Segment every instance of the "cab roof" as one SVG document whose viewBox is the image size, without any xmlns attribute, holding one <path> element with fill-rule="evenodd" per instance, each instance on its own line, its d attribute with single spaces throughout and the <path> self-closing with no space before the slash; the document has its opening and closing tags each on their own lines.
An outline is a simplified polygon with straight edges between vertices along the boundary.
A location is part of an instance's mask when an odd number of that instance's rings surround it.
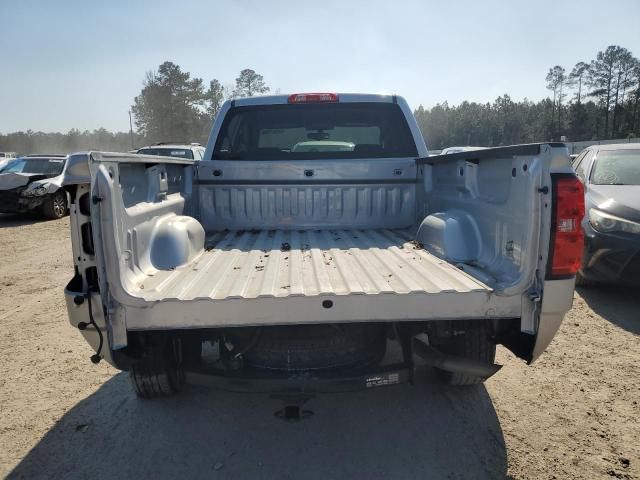
<svg viewBox="0 0 640 480">
<path fill-rule="evenodd" d="M 232 106 L 250 106 L 267 105 L 288 104 L 290 95 L 300 95 L 296 93 L 294 94 L 272 95 L 237 98 L 230 101 Z M 335 93 L 338 97 L 338 103 L 374 102 L 387 103 L 395 103 L 399 97 L 391 94 L 371 94 L 349 93 Z"/>
</svg>

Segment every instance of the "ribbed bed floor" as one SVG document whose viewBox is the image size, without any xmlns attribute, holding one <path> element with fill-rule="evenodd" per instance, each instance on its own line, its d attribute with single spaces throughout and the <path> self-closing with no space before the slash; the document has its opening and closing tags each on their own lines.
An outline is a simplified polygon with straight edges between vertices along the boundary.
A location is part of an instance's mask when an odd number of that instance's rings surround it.
<svg viewBox="0 0 640 480">
<path fill-rule="evenodd" d="M 412 241 L 413 232 L 409 230 L 293 230 L 228 231 L 215 234 L 207 239 L 207 250 L 190 265 L 170 271 L 162 271 L 144 280 L 138 294 L 149 300 L 176 298 L 182 300 L 206 298 L 217 300 L 275 297 L 334 295 L 359 295 L 459 292 L 487 292 L 489 288 L 450 264 L 432 255 Z"/>
</svg>

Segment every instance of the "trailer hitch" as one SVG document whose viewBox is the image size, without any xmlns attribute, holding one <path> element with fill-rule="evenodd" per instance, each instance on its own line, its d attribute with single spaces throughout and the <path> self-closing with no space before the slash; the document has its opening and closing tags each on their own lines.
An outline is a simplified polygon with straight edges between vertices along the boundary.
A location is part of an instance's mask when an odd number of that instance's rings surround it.
<svg viewBox="0 0 640 480">
<path fill-rule="evenodd" d="M 272 398 L 282 400 L 284 404 L 282 409 L 277 410 L 274 414 L 275 417 L 288 422 L 297 422 L 301 420 L 309 418 L 313 415 L 313 411 L 304 409 L 302 408 L 308 401 L 316 396 L 315 394 L 300 392 L 286 392 L 288 393 L 276 394 L 271 395 Z"/>
</svg>

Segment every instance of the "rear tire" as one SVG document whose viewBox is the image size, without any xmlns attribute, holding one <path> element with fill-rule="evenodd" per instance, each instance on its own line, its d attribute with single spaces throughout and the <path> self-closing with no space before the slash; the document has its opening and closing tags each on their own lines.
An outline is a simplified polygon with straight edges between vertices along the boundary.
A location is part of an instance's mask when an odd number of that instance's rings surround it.
<svg viewBox="0 0 640 480">
<path fill-rule="evenodd" d="M 68 209 L 66 193 L 62 189 L 53 194 L 48 196 L 45 201 L 42 207 L 42 211 L 44 216 L 49 219 L 59 219 L 63 217 L 67 214 Z"/>
<path fill-rule="evenodd" d="M 463 357 L 492 365 L 495 361 L 496 345 L 490 338 L 491 332 L 488 323 L 475 321 L 461 321 L 454 324 L 457 326 L 456 330 L 463 330 L 464 334 L 455 337 L 452 343 L 437 346 L 439 351 L 448 354 Z M 461 373 L 455 373 L 437 369 L 438 375 L 441 380 L 444 384 L 460 386 L 482 384 L 485 379 L 478 377 Z"/>
<path fill-rule="evenodd" d="M 131 366 L 129 374 L 133 389 L 137 396 L 141 398 L 147 399 L 171 396 L 179 392 L 182 388 L 184 384 L 184 373 L 182 369 L 179 365 L 171 343 L 164 348 L 154 348 L 146 351 L 144 357 Z"/>
</svg>

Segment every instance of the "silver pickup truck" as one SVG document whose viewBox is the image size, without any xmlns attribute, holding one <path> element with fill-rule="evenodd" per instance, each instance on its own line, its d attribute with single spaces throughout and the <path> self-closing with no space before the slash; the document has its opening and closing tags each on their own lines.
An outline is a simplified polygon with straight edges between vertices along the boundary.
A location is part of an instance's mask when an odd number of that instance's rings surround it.
<svg viewBox="0 0 640 480">
<path fill-rule="evenodd" d="M 63 182 L 69 193 L 75 274 L 65 290 L 70 320 L 96 351 L 93 362 L 103 359 L 130 374 L 137 395 L 151 397 L 173 394 L 188 382 L 295 397 L 410 382 L 428 366 L 436 368 L 444 382 L 461 385 L 481 382 L 500 369 L 494 362 L 496 344 L 502 344 L 530 363 L 549 345 L 571 303 L 584 242 L 580 224 L 585 211 L 583 191 L 571 168 L 564 144 L 531 144 L 431 156 L 405 99 L 397 96 L 346 94 L 297 94 L 226 101 L 213 126 L 202 162 L 167 157 L 91 152 L 87 162 L 71 158 Z"/>
</svg>

